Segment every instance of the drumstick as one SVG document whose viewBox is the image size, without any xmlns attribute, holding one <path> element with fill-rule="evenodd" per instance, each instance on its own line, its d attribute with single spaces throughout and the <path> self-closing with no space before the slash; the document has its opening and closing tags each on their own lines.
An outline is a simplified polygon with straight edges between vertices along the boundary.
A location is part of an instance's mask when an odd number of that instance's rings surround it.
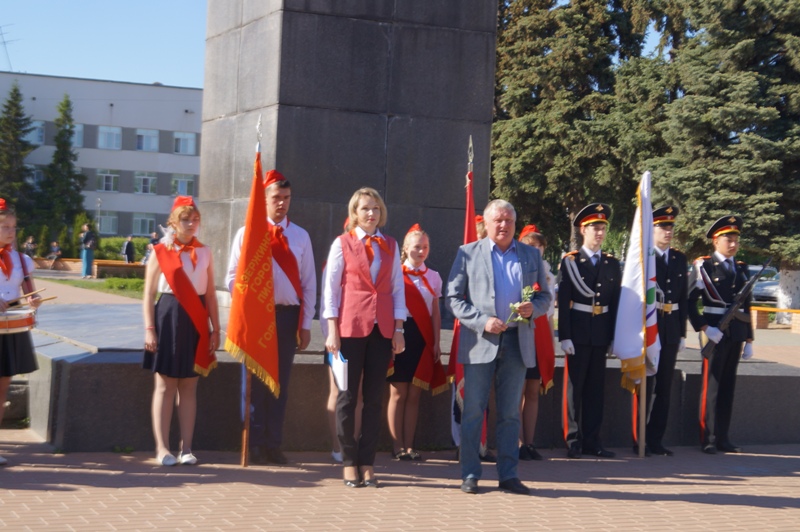
<svg viewBox="0 0 800 532">
<path fill-rule="evenodd" d="M 39 300 L 40 303 L 56 299 L 59 296 L 53 296 L 45 298 Z M 26 304 L 25 305 L 21 305 L 14 307 L 8 310 L 23 309 L 27 308 L 31 305 Z"/>
<path fill-rule="evenodd" d="M 6 302 L 7 304 L 11 304 L 17 302 L 22 299 L 39 293 L 45 290 L 46 290 L 46 288 L 42 288 L 35 291 L 19 296 L 18 298 L 7 301 Z"/>
</svg>

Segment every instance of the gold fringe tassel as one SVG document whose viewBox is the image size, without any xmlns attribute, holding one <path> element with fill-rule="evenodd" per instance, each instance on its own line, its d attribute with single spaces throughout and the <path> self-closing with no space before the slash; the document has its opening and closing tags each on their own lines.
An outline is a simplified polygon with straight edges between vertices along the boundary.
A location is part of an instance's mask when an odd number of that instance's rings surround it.
<svg viewBox="0 0 800 532">
<path fill-rule="evenodd" d="M 218 364 L 216 359 L 211 362 L 208 368 L 204 368 L 196 363 L 194 366 L 194 371 L 198 374 L 204 377 L 208 376 L 212 370 L 216 368 Z"/>
<path fill-rule="evenodd" d="M 645 362 L 645 353 L 636 358 L 621 360 L 621 369 L 622 373 L 621 386 L 625 389 L 632 393 L 635 393 L 638 386 L 637 382 L 646 377 Z"/>
<path fill-rule="evenodd" d="M 247 353 L 228 338 L 225 344 L 225 350 L 234 358 L 238 361 L 243 363 L 247 368 L 251 372 L 269 388 L 272 394 L 277 398 L 280 394 L 280 385 L 270 374 Z"/>
<path fill-rule="evenodd" d="M 412 384 L 416 386 L 421 388 L 426 391 L 430 389 L 430 384 L 416 377 L 415 376 L 412 380 Z"/>
<path fill-rule="evenodd" d="M 543 384 L 540 388 L 540 395 L 544 396 L 554 385 L 554 381 L 552 378 L 547 384 Z"/>
<path fill-rule="evenodd" d="M 445 383 L 435 388 L 431 391 L 432 395 L 434 396 L 447 391 L 450 389 L 450 384 L 446 381 Z"/>
</svg>

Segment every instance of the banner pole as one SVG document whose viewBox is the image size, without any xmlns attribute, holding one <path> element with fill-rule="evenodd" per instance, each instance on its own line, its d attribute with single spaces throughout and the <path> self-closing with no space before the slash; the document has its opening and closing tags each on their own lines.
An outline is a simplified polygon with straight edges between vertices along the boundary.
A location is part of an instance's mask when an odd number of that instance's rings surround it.
<svg viewBox="0 0 800 532">
<path fill-rule="evenodd" d="M 251 393 L 251 382 L 252 376 L 250 371 L 245 366 L 245 386 L 244 409 L 244 421 L 242 435 L 241 466 L 247 468 L 249 461 L 249 443 L 250 421 Z"/>
</svg>

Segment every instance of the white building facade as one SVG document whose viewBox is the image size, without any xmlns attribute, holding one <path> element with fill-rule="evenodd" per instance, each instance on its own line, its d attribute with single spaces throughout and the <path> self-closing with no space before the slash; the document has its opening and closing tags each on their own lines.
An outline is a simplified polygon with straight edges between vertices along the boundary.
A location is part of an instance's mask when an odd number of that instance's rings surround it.
<svg viewBox="0 0 800 532">
<path fill-rule="evenodd" d="M 57 108 L 66 93 L 71 98 L 76 129 L 73 139 L 74 151 L 78 154 L 77 167 L 87 178 L 84 190 L 84 208 L 92 214 L 101 235 L 148 235 L 165 223 L 174 198 L 177 194 L 198 196 L 199 186 L 202 89 L 14 73 L 0 71 L 0 98 L 4 103 L 14 82 L 18 84 L 22 94 L 26 114 L 32 118 L 34 127 L 28 138 L 37 147 L 25 160 L 34 169 L 34 181 L 40 178 L 43 170 L 51 161 L 55 146 Z"/>
</svg>

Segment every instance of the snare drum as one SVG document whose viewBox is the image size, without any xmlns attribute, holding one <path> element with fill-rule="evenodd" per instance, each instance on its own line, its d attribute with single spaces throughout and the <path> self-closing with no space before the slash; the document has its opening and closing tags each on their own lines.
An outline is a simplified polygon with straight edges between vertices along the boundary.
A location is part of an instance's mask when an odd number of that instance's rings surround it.
<svg viewBox="0 0 800 532">
<path fill-rule="evenodd" d="M 32 309 L 20 309 L 18 310 L 8 310 L 4 313 L 0 313 L 0 334 L 10 334 L 28 331 L 34 328 L 36 322 L 35 311 Z"/>
</svg>

